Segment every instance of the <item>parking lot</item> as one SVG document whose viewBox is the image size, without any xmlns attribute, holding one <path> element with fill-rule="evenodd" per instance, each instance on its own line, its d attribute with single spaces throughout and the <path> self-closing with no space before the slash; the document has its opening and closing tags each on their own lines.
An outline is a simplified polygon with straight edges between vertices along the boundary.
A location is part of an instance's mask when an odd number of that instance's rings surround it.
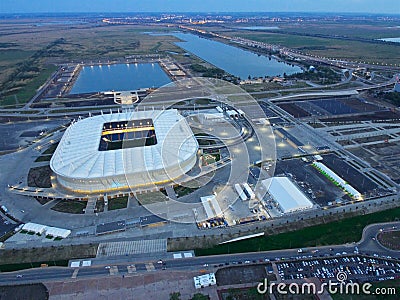
<svg viewBox="0 0 400 300">
<path fill-rule="evenodd" d="M 69 122 L 69 120 L 52 120 L 46 121 L 41 120 L 41 121 L 12 122 L 0 124 L 0 133 L 3 138 L 0 141 L 0 151 L 13 150 L 26 145 L 30 143 L 34 140 L 39 137 L 42 132 L 44 133 L 55 129 L 56 128 Z"/>
<path fill-rule="evenodd" d="M 344 103 L 335 99 L 328 99 L 324 100 L 316 100 L 311 102 L 316 105 L 325 110 L 331 114 L 336 115 L 345 114 L 356 113 L 357 111 L 352 108 L 348 106 Z"/>
<path fill-rule="evenodd" d="M 339 157 L 333 154 L 329 154 L 327 155 L 323 155 L 323 159 L 322 163 L 323 163 L 350 184 L 362 194 L 368 193 L 373 191 L 373 190 L 378 188 L 378 185 L 372 181 L 363 174 L 350 165 Z"/>
<path fill-rule="evenodd" d="M 358 282 L 370 282 L 394 279 L 400 278 L 400 263 L 391 259 L 391 258 L 386 259 L 375 257 L 369 257 L 355 254 L 349 255 L 345 252 L 341 253 L 336 253 L 336 257 L 322 258 L 317 259 L 309 258 L 306 254 L 304 260 L 299 261 L 283 262 L 277 263 L 278 274 L 282 280 L 287 280 L 317 277 L 323 282 L 328 280 L 337 281 L 336 275 L 340 272 L 344 272 L 347 276 L 347 280 L 352 280 Z"/>
<path fill-rule="evenodd" d="M 326 206 L 330 202 L 335 199 L 343 197 L 347 199 L 348 196 L 325 177 L 319 173 L 316 169 L 312 167 L 310 163 L 306 163 L 299 159 L 291 159 L 277 162 L 275 173 L 276 176 L 283 175 L 289 177 L 292 181 L 296 182 L 298 186 L 307 196 L 311 200 L 321 206 Z"/>
<path fill-rule="evenodd" d="M 0 215 L 0 237 L 1 237 L 10 231 L 17 227 L 17 225 L 13 224 L 12 224 L 8 221 L 2 217 Z"/>
</svg>

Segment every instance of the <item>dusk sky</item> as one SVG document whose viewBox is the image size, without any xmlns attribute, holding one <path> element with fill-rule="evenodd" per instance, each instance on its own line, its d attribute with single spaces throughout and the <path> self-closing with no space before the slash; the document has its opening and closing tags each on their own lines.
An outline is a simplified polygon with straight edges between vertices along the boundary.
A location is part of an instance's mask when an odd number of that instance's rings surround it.
<svg viewBox="0 0 400 300">
<path fill-rule="evenodd" d="M 62 1 L 52 0 L 0 0 L 0 13 L 24 13 L 47 12 L 253 12 L 257 11 L 262 12 L 355 12 L 400 14 L 400 0 L 332 0 L 328 1 L 306 0 L 211 0 L 107 0 L 66 0 Z"/>
</svg>

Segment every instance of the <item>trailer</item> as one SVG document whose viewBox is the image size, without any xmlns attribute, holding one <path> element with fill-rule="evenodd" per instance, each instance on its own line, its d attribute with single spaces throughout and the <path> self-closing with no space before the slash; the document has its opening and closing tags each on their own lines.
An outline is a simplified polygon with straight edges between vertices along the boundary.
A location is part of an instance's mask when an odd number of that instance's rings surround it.
<svg viewBox="0 0 400 300">
<path fill-rule="evenodd" d="M 2 209 L 6 215 L 8 212 L 8 210 L 6 206 L 2 205 L 1 207 L 1 211 Z"/>
<path fill-rule="evenodd" d="M 251 200 L 255 199 L 255 195 L 253 191 L 248 184 L 249 183 L 244 183 L 243 185 L 244 191 L 250 199 L 253 199 Z"/>
<path fill-rule="evenodd" d="M 248 198 L 243 190 L 239 184 L 235 184 L 234 186 L 236 191 L 240 197 L 242 201 L 246 201 Z"/>
</svg>

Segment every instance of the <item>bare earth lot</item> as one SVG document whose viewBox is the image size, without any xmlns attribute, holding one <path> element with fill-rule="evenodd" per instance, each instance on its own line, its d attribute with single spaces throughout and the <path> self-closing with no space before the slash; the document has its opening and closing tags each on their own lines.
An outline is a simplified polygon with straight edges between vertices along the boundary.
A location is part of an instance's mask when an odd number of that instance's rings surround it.
<svg viewBox="0 0 400 300">
<path fill-rule="evenodd" d="M 49 293 L 51 299 L 85 299 L 161 299 L 159 300 L 168 299 L 171 292 L 180 292 L 182 299 L 189 299 L 196 293 L 200 292 L 205 295 L 209 295 L 211 300 L 218 299 L 216 286 L 205 288 L 201 290 L 196 290 L 194 286 L 193 277 L 200 275 L 199 272 L 166 271 L 162 273 L 150 273 L 138 275 L 126 275 L 124 278 L 120 275 L 110 277 L 80 280 L 76 280 L 46 283 Z"/>
</svg>

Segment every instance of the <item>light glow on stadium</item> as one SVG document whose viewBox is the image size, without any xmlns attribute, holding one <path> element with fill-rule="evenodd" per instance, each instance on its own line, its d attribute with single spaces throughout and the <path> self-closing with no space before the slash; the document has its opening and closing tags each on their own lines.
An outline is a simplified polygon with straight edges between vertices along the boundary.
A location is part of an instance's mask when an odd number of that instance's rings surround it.
<svg viewBox="0 0 400 300">
<path fill-rule="evenodd" d="M 197 161 L 198 144 L 186 120 L 175 109 L 165 110 L 136 111 L 101 115 L 77 121 L 70 126 L 65 133 L 50 162 L 51 168 L 57 177 L 57 181 L 64 187 L 79 193 L 93 193 L 127 189 L 144 188 L 173 181 L 191 170 Z"/>
</svg>

